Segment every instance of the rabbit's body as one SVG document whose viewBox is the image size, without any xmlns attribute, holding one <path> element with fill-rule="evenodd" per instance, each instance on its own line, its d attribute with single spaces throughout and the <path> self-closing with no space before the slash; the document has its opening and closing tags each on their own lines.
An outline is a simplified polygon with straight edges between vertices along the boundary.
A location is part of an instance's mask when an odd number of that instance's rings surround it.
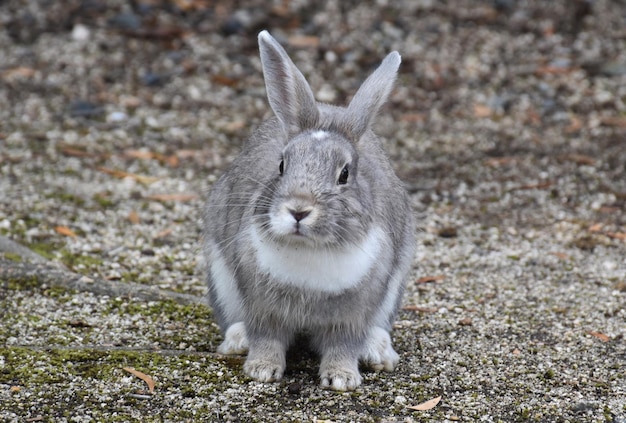
<svg viewBox="0 0 626 423">
<path fill-rule="evenodd" d="M 354 105 L 343 108 L 316 103 L 305 80 L 274 39 L 264 32 L 259 35 L 262 59 L 270 103 L 277 116 L 266 121 L 248 140 L 241 153 L 213 188 L 205 217 L 205 248 L 209 265 L 209 297 L 226 339 L 217 351 L 226 354 L 249 352 L 244 369 L 251 377 L 264 381 L 281 379 L 285 365 L 285 351 L 296 333 L 306 332 L 322 356 L 321 370 L 322 385 L 341 390 L 353 389 L 360 384 L 359 360 L 376 369 L 392 370 L 398 362 L 389 334 L 414 254 L 414 221 L 406 192 L 395 175 L 378 139 L 369 128 L 370 120 L 387 97 L 399 62 L 399 56 L 386 59 L 388 69 L 380 65 L 378 78 L 392 79 L 381 84 L 373 75 L 362 86 L 374 94 L 358 92 L 354 99 L 364 102 L 363 110 Z"/>
</svg>

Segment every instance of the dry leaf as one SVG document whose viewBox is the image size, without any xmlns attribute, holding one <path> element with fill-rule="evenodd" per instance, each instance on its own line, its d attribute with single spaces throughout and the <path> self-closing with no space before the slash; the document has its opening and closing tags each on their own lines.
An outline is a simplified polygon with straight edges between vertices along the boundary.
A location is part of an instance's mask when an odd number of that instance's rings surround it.
<svg viewBox="0 0 626 423">
<path fill-rule="evenodd" d="M 616 116 L 614 117 L 609 117 L 603 118 L 601 119 L 601 123 L 606 126 L 621 128 L 626 128 L 626 117 Z"/>
<path fill-rule="evenodd" d="M 595 163 L 595 159 L 589 156 L 581 154 L 571 154 L 564 156 L 564 159 L 575 163 L 579 165 L 594 165 Z"/>
<path fill-rule="evenodd" d="M 193 200 L 199 197 L 195 194 L 188 194 L 178 193 L 176 194 L 160 194 L 150 195 L 144 198 L 151 200 L 165 202 L 169 201 L 180 202 L 185 202 Z"/>
<path fill-rule="evenodd" d="M 570 120 L 571 120 L 569 125 L 564 129 L 565 133 L 570 134 L 576 132 L 578 132 L 583 126 L 582 120 L 578 117 L 576 116 L 572 116 Z"/>
<path fill-rule="evenodd" d="M 21 388 L 20 386 L 11 386 L 10 391 L 13 392 L 20 392 Z"/>
<path fill-rule="evenodd" d="M 533 125 L 537 125 L 541 124 L 541 115 L 534 109 L 533 108 L 529 108 L 526 113 L 526 121 L 531 124 Z"/>
<path fill-rule="evenodd" d="M 126 178 L 130 178 L 136 180 L 136 181 L 145 185 L 149 185 L 159 180 L 159 178 L 139 175 L 124 171 L 116 169 L 111 169 L 104 167 L 97 167 L 96 169 L 102 172 L 113 176 L 121 179 Z"/>
<path fill-rule="evenodd" d="M 143 150 L 128 149 L 124 151 L 124 156 L 128 158 L 141 159 L 155 159 L 159 160 L 163 157 L 161 154 Z"/>
<path fill-rule="evenodd" d="M 626 233 L 616 232 L 608 232 L 604 234 L 609 238 L 621 240 L 626 240 Z"/>
<path fill-rule="evenodd" d="M 626 281 L 620 281 L 616 283 L 615 283 L 613 287 L 613 289 L 614 289 L 621 292 L 626 292 Z"/>
<path fill-rule="evenodd" d="M 472 319 L 468 317 L 469 318 L 465 318 L 459 321 L 458 324 L 460 326 L 471 326 L 473 323 Z"/>
<path fill-rule="evenodd" d="M 6 81 L 10 81 L 14 80 L 31 78 L 35 74 L 35 70 L 31 68 L 21 66 L 21 67 L 12 68 L 2 72 L 2 76 Z"/>
<path fill-rule="evenodd" d="M 155 383 L 153 379 L 149 376 L 132 368 L 126 367 L 122 369 L 143 380 L 147 385 L 150 393 L 154 393 Z"/>
<path fill-rule="evenodd" d="M 291 12 L 290 8 L 288 6 L 284 0 L 283 4 L 275 5 L 271 8 L 272 13 L 278 16 L 285 18 L 290 16 Z M 320 421 L 319 419 L 318 422 Z"/>
<path fill-rule="evenodd" d="M 230 87 L 234 87 L 242 81 L 240 79 L 218 74 L 219 75 L 216 75 L 212 76 L 212 81 L 217 84 Z"/>
<path fill-rule="evenodd" d="M 588 228 L 588 231 L 591 232 L 599 232 L 602 230 L 603 224 L 604 223 L 596 223 Z"/>
<path fill-rule="evenodd" d="M 516 157 L 495 157 L 497 158 L 492 158 L 485 160 L 484 164 L 491 167 L 497 167 L 513 163 L 516 161 Z"/>
<path fill-rule="evenodd" d="M 185 12 L 201 10 L 207 9 L 209 6 L 209 1 L 205 0 L 174 0 L 174 2 L 178 8 Z"/>
<path fill-rule="evenodd" d="M 78 237 L 77 236 L 76 233 L 69 228 L 65 226 L 57 226 L 54 228 L 56 232 L 62 235 L 67 236 L 74 238 Z"/>
<path fill-rule="evenodd" d="M 97 155 L 92 153 L 90 153 L 82 149 L 74 147 L 68 146 L 60 146 L 59 149 L 61 153 L 67 156 L 83 158 L 81 157 L 97 157 Z"/>
<path fill-rule="evenodd" d="M 440 396 L 439 396 L 415 406 L 408 406 L 407 408 L 412 409 L 410 410 L 424 411 L 429 410 L 433 408 L 440 402 L 442 397 Z"/>
<path fill-rule="evenodd" d="M 167 156 L 165 159 L 165 163 L 170 167 L 174 168 L 179 166 L 180 161 L 177 155 L 170 155 L 172 156 Z"/>
<path fill-rule="evenodd" d="M 177 158 L 182 159 L 191 159 L 195 157 L 197 157 L 203 153 L 199 150 L 187 149 L 180 149 L 182 150 L 177 150 L 176 155 Z"/>
<path fill-rule="evenodd" d="M 601 341 L 603 342 L 607 342 L 610 341 L 610 337 L 605 334 L 599 332 L 591 331 L 587 331 L 588 334 L 597 338 Z"/>
<path fill-rule="evenodd" d="M 417 284 L 421 284 L 433 282 L 439 282 L 445 279 L 445 275 L 439 275 L 435 276 L 427 276 L 419 278 L 415 283 Z"/>
<path fill-rule="evenodd" d="M 126 95 L 122 96 L 119 100 L 121 106 L 126 108 L 135 109 L 139 107 L 142 103 L 142 100 L 137 97 Z"/>
<path fill-rule="evenodd" d="M 231 133 L 233 133 L 242 129 L 246 127 L 246 122 L 243 120 L 237 120 L 226 123 L 223 128 L 226 132 Z"/>
<path fill-rule="evenodd" d="M 567 254 L 560 252 L 553 252 L 549 253 L 551 254 L 562 260 L 566 260 L 570 258 L 569 257 Z"/>
<path fill-rule="evenodd" d="M 179 164 L 179 159 L 177 155 L 173 155 L 167 156 L 163 154 L 149 151 L 129 149 L 124 152 L 124 157 L 129 158 L 135 159 L 154 160 L 164 163 L 171 167 L 177 167 Z"/>
<path fill-rule="evenodd" d="M 435 313 L 439 310 L 437 308 L 421 307 L 413 305 L 409 305 L 402 307 L 403 310 L 410 311 L 426 313 Z"/>
<path fill-rule="evenodd" d="M 609 213 L 614 213 L 618 212 L 622 210 L 621 207 L 615 206 L 601 206 L 598 210 L 599 212 L 604 213 L 611 214 Z"/>
<path fill-rule="evenodd" d="M 404 122 L 414 123 L 419 122 L 423 122 L 426 120 L 426 116 L 424 114 L 418 113 L 408 113 L 400 116 L 400 120 Z"/>
<path fill-rule="evenodd" d="M 154 239 L 160 239 L 165 237 L 169 235 L 173 232 L 173 229 L 169 228 L 162 231 L 161 231 L 154 236 Z"/>
<path fill-rule="evenodd" d="M 291 46 L 299 48 L 306 47 L 312 47 L 317 48 L 320 43 L 319 37 L 315 36 L 296 36 L 289 37 L 288 42 Z"/>
<path fill-rule="evenodd" d="M 140 219 L 138 214 L 135 210 L 131 210 L 128 216 L 128 220 L 133 224 L 138 224 L 140 223 Z"/>
<path fill-rule="evenodd" d="M 485 105 L 479 104 L 475 104 L 473 108 L 473 112 L 475 117 L 480 118 L 484 118 L 489 117 L 493 114 L 493 110 L 489 107 Z"/>
</svg>

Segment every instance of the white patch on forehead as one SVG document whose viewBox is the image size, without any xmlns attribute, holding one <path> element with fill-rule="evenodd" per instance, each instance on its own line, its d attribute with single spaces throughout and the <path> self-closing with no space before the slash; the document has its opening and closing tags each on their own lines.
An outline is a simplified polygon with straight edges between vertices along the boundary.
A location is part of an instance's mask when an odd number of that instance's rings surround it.
<svg viewBox="0 0 626 423">
<path fill-rule="evenodd" d="M 329 293 L 336 293 L 357 286 L 374 265 L 388 240 L 383 231 L 377 227 L 370 229 L 366 237 L 357 245 L 348 246 L 345 250 L 327 249 L 321 247 L 315 248 L 303 246 L 296 248 L 275 243 L 270 239 L 262 237 L 256 227 L 252 227 L 250 232 L 252 245 L 256 253 L 256 260 L 260 270 L 269 274 L 278 282 L 286 285 L 290 285 L 298 288 Z"/>
<path fill-rule="evenodd" d="M 329 136 L 329 132 L 322 130 L 316 130 L 311 134 L 314 139 L 320 140 L 325 138 Z"/>
</svg>

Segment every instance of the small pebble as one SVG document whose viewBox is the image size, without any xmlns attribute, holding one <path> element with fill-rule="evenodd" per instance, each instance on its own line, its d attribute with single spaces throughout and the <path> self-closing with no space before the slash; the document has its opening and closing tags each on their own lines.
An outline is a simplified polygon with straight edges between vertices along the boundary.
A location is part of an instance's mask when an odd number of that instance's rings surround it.
<svg viewBox="0 0 626 423">
<path fill-rule="evenodd" d="M 128 116 L 126 113 L 117 111 L 110 113 L 107 117 L 107 122 L 121 122 L 127 120 Z"/>
<path fill-rule="evenodd" d="M 398 404 L 405 404 L 407 402 L 407 398 L 403 396 L 400 395 L 395 397 L 394 402 Z"/>
<path fill-rule="evenodd" d="M 91 117 L 99 115 L 102 113 L 103 109 L 102 107 L 96 104 L 83 100 L 77 100 L 70 103 L 69 108 L 69 112 L 72 117 Z"/>
<path fill-rule="evenodd" d="M 77 24 L 72 28 L 71 38 L 76 41 L 87 41 L 90 37 L 90 31 L 88 27 L 82 24 Z"/>
<path fill-rule="evenodd" d="M 132 13 L 121 13 L 109 19 L 108 24 L 112 27 L 125 30 L 137 30 L 141 25 L 141 19 L 136 15 Z"/>
</svg>

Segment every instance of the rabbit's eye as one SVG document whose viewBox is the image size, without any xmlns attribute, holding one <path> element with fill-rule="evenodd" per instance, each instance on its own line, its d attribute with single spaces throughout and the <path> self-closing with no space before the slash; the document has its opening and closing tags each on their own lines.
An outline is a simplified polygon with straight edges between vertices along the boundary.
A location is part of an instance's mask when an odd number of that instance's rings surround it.
<svg viewBox="0 0 626 423">
<path fill-rule="evenodd" d="M 281 176 L 283 175 L 284 169 L 284 160 L 281 160 L 279 166 L 279 171 Z"/>
<path fill-rule="evenodd" d="M 348 179 L 349 173 L 348 165 L 346 164 L 343 168 L 341 172 L 338 180 L 337 183 L 338 184 L 342 185 L 347 183 Z"/>
</svg>

